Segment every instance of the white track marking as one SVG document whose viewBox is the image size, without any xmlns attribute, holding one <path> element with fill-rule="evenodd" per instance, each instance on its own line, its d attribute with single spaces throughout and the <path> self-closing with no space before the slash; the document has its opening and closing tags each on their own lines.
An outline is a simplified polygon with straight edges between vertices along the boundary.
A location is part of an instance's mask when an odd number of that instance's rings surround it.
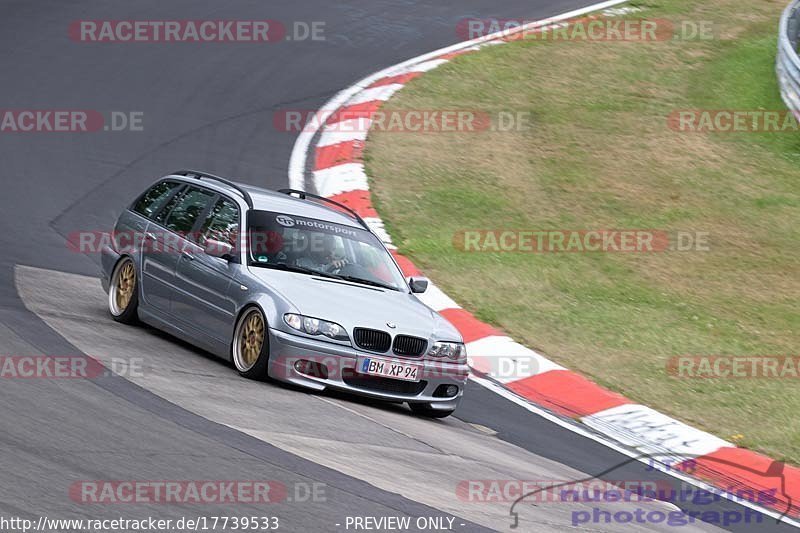
<svg viewBox="0 0 800 533">
<path fill-rule="evenodd" d="M 334 195 L 357 190 L 368 190 L 367 177 L 361 164 L 355 163 L 348 163 L 313 172 L 315 186 L 319 194 L 325 197 L 329 197 Z"/>
<path fill-rule="evenodd" d="M 318 124 L 324 123 L 333 111 L 337 110 L 351 98 L 363 89 L 382 78 L 393 75 L 412 65 L 436 58 L 442 55 L 467 49 L 493 41 L 508 33 L 503 31 L 462 42 L 427 53 L 410 59 L 404 62 L 376 72 L 334 95 L 321 109 Z M 297 189 L 305 189 L 305 172 L 309 147 L 318 130 L 318 126 L 305 129 L 298 135 L 290 158 L 288 170 L 289 187 Z M 595 11 L 606 9 L 623 3 L 628 0 L 609 0 L 561 14 L 542 21 L 536 21 L 520 27 L 520 31 L 528 31 L 533 28 L 550 24 Z"/>
<path fill-rule="evenodd" d="M 667 449 L 670 453 L 686 455 L 686 459 L 710 454 L 723 447 L 735 447 L 735 445 L 708 433 L 689 426 L 643 405 L 633 404 L 626 404 L 607 409 L 582 418 L 584 424 L 622 443 L 633 447 L 644 453 L 651 454 L 663 453 Z"/>
<path fill-rule="evenodd" d="M 368 131 L 371 125 L 371 120 L 366 118 L 354 118 L 326 125 L 316 146 L 321 147 L 337 144 L 342 142 L 357 141 L 363 141 L 367 138 Z M 326 120 L 331 115 L 325 111 L 319 111 L 319 115 L 327 113 L 329 116 L 322 120 Z M 305 191 L 305 182 L 304 180 L 301 189 Z"/>
<path fill-rule="evenodd" d="M 467 353 L 470 360 L 470 366 L 481 372 L 492 375 L 495 380 L 504 383 L 508 383 L 553 370 L 564 370 L 566 369 L 506 336 L 490 336 L 471 342 L 467 344 Z"/>
<path fill-rule="evenodd" d="M 394 93 L 403 88 L 404 84 L 395 83 L 376 87 L 363 90 L 348 101 L 348 105 L 355 105 L 372 101 L 385 101 L 392 97 Z"/>
<path fill-rule="evenodd" d="M 652 466 L 673 477 L 691 485 L 734 502 L 747 508 L 752 509 L 777 520 L 782 517 L 780 513 L 748 501 L 737 498 L 723 490 L 686 475 L 681 472 L 663 465 L 651 462 L 652 457 L 645 457 L 639 452 L 593 432 L 571 421 L 565 420 L 546 410 L 535 405 L 498 384 L 491 381 L 471 374 L 469 379 L 474 382 L 527 410 L 565 429 L 598 443 L 623 455 L 644 464 Z M 800 521 L 785 516 L 780 522 L 796 527 L 800 527 Z M 662 456 L 666 459 L 674 459 L 673 455 L 667 453 Z"/>
<path fill-rule="evenodd" d="M 391 249 L 396 249 L 396 247 L 392 244 L 391 237 L 385 229 L 383 221 L 377 217 L 365 217 L 364 220 L 369 227 L 381 240 L 385 245 Z"/>
<path fill-rule="evenodd" d="M 426 292 L 416 296 L 429 307 L 438 312 L 447 309 L 458 309 L 461 307 L 433 283 L 430 281 Z"/>
<path fill-rule="evenodd" d="M 416 72 L 424 73 L 440 66 L 448 62 L 448 60 L 444 59 L 434 59 L 415 64 L 405 68 L 398 72 L 402 74 Z"/>
</svg>

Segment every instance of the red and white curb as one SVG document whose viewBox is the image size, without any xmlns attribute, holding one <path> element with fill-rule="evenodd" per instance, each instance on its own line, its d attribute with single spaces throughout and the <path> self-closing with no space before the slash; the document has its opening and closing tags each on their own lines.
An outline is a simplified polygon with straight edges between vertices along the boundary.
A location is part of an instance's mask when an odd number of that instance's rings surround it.
<svg viewBox="0 0 800 533">
<path fill-rule="evenodd" d="M 551 361 L 477 319 L 432 283 L 420 299 L 451 322 L 464 337 L 471 366 L 477 375 L 472 379 L 560 425 L 598 441 L 642 462 L 656 463 L 674 476 L 722 495 L 744 489 L 774 492 L 775 503 L 766 513 L 778 519 L 791 505 L 790 516 L 800 518 L 800 469 L 777 462 L 671 418 L 645 406 L 636 404 Z M 337 94 L 317 113 L 315 124 L 322 124 L 321 128 L 312 127 L 300 133 L 294 147 L 289 168 L 290 186 L 305 190 L 307 161 L 312 157 L 311 180 L 317 193 L 342 203 L 355 210 L 388 246 L 406 276 L 420 275 L 420 271 L 406 258 L 398 253 L 372 204 L 362 157 L 371 115 L 408 82 L 460 55 L 512 40 L 520 34 L 620 4 L 628 0 L 611 0 L 517 28 L 516 33 L 493 34 L 435 51 L 375 73 Z M 737 503 L 764 511 L 763 507 L 736 498 Z M 784 517 L 785 522 L 800 526 L 798 522 Z M 566 419 L 578 420 L 590 430 Z M 615 10 L 606 15 L 617 14 L 625 11 Z"/>
</svg>

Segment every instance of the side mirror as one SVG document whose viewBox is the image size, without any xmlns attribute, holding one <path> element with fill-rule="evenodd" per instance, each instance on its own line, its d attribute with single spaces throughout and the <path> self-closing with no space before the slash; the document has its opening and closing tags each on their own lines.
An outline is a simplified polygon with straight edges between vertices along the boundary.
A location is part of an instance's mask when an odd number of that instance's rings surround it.
<svg viewBox="0 0 800 533">
<path fill-rule="evenodd" d="M 212 239 L 206 239 L 204 250 L 207 255 L 227 260 L 233 259 L 233 246 L 228 243 Z"/>
<path fill-rule="evenodd" d="M 423 293 L 427 290 L 429 283 L 428 279 L 424 277 L 408 277 L 407 280 L 413 294 L 414 293 Z"/>
</svg>

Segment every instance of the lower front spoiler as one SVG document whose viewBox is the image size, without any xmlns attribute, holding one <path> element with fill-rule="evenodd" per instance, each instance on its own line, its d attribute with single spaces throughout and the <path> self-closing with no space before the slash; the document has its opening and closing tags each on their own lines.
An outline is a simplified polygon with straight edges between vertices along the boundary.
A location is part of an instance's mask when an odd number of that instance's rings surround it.
<svg viewBox="0 0 800 533">
<path fill-rule="evenodd" d="M 469 371 L 467 365 L 367 353 L 357 351 L 349 347 L 290 334 L 269 328 L 270 359 L 268 369 L 269 376 L 275 379 L 319 391 L 329 388 L 386 401 L 428 404 L 433 410 L 454 411 L 460 402 Z M 370 376 L 357 372 L 358 356 L 388 359 L 399 362 L 422 365 L 421 379 L 419 383 Z M 455 385 L 458 389 L 456 396 L 444 397 L 439 395 L 446 385 Z"/>
</svg>

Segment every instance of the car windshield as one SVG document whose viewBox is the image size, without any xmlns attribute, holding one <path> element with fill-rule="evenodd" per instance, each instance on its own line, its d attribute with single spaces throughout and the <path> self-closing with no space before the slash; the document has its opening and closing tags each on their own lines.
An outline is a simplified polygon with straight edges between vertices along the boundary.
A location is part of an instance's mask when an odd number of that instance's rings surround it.
<svg viewBox="0 0 800 533">
<path fill-rule="evenodd" d="M 251 209 L 248 216 L 248 231 L 250 263 L 255 266 L 313 274 L 397 290 L 406 290 L 405 280 L 389 254 L 374 234 L 364 229 L 286 214 Z"/>
</svg>

